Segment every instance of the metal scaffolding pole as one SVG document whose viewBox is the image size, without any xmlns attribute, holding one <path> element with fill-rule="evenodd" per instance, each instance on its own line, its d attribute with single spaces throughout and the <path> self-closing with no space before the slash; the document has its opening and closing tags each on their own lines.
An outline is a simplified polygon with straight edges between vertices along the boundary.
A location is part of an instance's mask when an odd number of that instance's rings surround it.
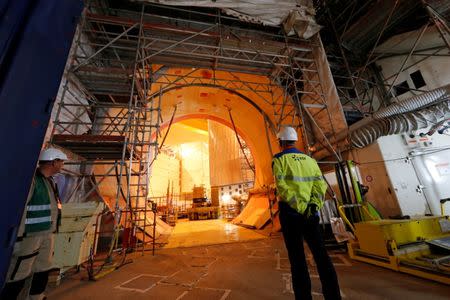
<svg viewBox="0 0 450 300">
<path fill-rule="evenodd" d="M 399 76 L 403 71 L 406 64 L 410 58 L 412 54 L 415 50 L 421 39 L 422 39 L 423 35 L 428 27 L 428 24 L 424 25 L 426 26 L 423 26 L 416 39 L 412 48 L 407 56 L 401 65 L 399 71 L 396 73 L 394 78 L 392 82 L 387 91 L 386 95 L 389 97 L 392 90 Z"/>
</svg>

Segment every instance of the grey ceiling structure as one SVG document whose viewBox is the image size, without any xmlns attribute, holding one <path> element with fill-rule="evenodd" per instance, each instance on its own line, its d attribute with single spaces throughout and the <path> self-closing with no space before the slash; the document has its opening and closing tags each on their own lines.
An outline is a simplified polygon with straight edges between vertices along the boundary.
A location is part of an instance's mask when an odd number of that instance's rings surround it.
<svg viewBox="0 0 450 300">
<path fill-rule="evenodd" d="M 422 61 L 430 57 L 442 55 L 442 50 L 450 46 L 450 36 L 447 31 L 450 18 L 450 2 L 443 0 L 429 0 L 425 1 L 415 0 L 370 0 L 366 1 L 352 0 L 318 0 L 314 2 L 317 13 L 317 22 L 323 26 L 321 34 L 327 53 L 333 75 L 346 115 L 348 123 L 351 124 L 367 115 L 374 113 L 378 109 L 373 102 L 375 97 L 381 100 L 380 107 L 384 107 L 390 104 L 395 97 L 392 92 L 394 88 L 388 82 L 390 78 L 383 78 L 375 62 L 379 59 L 392 55 L 391 51 L 384 53 L 376 53 L 375 49 L 385 41 L 394 36 L 403 33 L 421 29 L 425 31 L 429 26 L 436 25 L 440 32 L 442 39 L 442 43 L 430 53 L 416 48 L 412 45 L 402 53 L 396 54 L 409 57 L 417 55 L 423 56 Z M 399 64 L 397 75 L 411 66 L 406 59 L 404 64 Z M 419 44 L 423 33 L 418 38 L 416 44 Z"/>
</svg>

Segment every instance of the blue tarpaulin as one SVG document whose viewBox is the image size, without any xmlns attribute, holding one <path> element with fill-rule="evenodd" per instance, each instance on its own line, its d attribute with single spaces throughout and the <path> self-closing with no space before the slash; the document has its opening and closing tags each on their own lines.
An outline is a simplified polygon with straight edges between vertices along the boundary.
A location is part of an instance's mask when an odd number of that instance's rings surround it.
<svg viewBox="0 0 450 300">
<path fill-rule="evenodd" d="M 2 160 L 0 171 L 0 275 L 0 288 L 4 284 L 9 262 L 17 231 L 47 126 L 74 34 L 83 6 L 83 0 L 1 0 L 0 5 L 0 105 L 1 109 L 0 124 L 0 156 Z"/>
</svg>

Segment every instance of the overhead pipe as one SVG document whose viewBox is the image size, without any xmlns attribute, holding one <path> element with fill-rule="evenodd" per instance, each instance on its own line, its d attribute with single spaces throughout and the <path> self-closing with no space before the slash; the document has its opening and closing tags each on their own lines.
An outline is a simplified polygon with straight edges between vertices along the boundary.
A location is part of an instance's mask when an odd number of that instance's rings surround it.
<svg viewBox="0 0 450 300">
<path fill-rule="evenodd" d="M 375 119 L 380 119 L 399 114 L 412 111 L 429 105 L 446 98 L 450 96 L 450 84 L 439 88 L 435 89 L 425 93 L 409 98 L 406 100 L 397 102 L 387 107 L 382 108 L 373 114 L 372 117 Z"/>
<path fill-rule="evenodd" d="M 418 111 L 417 111 L 391 116 L 387 118 L 379 119 L 375 120 L 367 125 L 356 130 L 350 133 L 350 140 L 353 147 L 362 148 L 376 141 L 379 137 L 383 136 L 403 133 L 425 128 L 436 124 L 446 119 L 450 118 L 450 101 L 446 101 Z"/>
<path fill-rule="evenodd" d="M 366 118 L 350 126 L 348 130 L 340 132 L 333 143 L 344 147 L 350 145 L 358 148 L 362 148 L 376 141 L 379 137 L 387 135 L 397 134 L 429 127 L 441 122 L 446 119 L 450 118 L 450 84 L 393 104 L 374 113 L 372 117 Z M 328 149 L 321 147 L 314 152 L 314 157 L 320 159 L 331 154 Z M 422 108 L 422 110 L 414 111 Z"/>
</svg>

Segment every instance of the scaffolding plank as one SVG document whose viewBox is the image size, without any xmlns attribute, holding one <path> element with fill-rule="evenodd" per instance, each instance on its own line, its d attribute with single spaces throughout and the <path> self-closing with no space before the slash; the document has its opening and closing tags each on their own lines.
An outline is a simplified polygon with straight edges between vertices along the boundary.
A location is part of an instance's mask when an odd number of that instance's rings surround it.
<svg viewBox="0 0 450 300">
<path fill-rule="evenodd" d="M 72 152 L 89 160 L 95 159 L 95 160 L 105 159 L 112 160 L 110 159 L 118 160 L 122 160 L 122 154 L 125 141 L 125 137 L 123 136 L 88 135 L 73 135 L 55 134 L 52 139 L 52 143 L 69 150 Z M 130 152 L 128 146 L 125 155 L 127 159 L 130 157 Z"/>
</svg>

